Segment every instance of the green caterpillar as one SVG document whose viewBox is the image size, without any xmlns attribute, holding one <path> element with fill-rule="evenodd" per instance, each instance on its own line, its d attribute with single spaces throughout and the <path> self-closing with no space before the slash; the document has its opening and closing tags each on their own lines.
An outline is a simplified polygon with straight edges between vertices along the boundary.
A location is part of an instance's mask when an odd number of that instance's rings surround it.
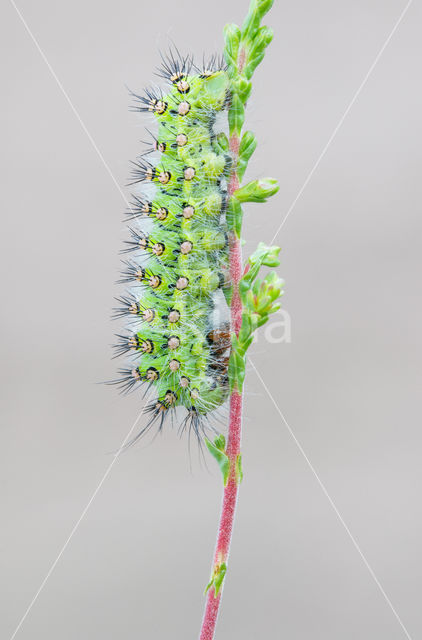
<svg viewBox="0 0 422 640">
<path fill-rule="evenodd" d="M 164 95 L 148 91 L 141 96 L 135 94 L 136 110 L 153 113 L 159 126 L 153 147 L 133 163 L 132 184 L 144 183 L 148 185 L 142 194 L 133 196 L 130 233 L 123 252 L 128 255 L 120 282 L 131 286 L 130 292 L 118 299 L 122 306 L 116 310 L 116 317 L 126 316 L 130 319 L 127 333 L 118 334 L 117 355 L 130 354 L 132 366 L 120 370 L 122 390 L 128 391 L 143 383 L 155 388 L 156 398 L 147 410 L 152 414 L 150 424 L 159 417 L 161 424 L 168 412 L 182 405 L 188 412 L 183 423 L 190 421 L 198 433 L 203 417 L 225 402 L 229 392 L 227 370 L 230 341 L 229 325 L 224 322 L 214 324 L 213 313 L 219 289 L 229 290 L 227 237 L 225 217 L 226 199 L 226 179 L 230 172 L 231 156 L 221 145 L 213 127 L 217 113 L 227 108 L 230 98 L 228 77 L 224 68 L 213 60 L 210 67 L 196 72 L 191 59 L 172 56 L 163 60 L 162 74 L 170 83 L 170 90 Z M 159 161 L 154 164 L 145 158 L 152 151 L 160 153 Z"/>
</svg>

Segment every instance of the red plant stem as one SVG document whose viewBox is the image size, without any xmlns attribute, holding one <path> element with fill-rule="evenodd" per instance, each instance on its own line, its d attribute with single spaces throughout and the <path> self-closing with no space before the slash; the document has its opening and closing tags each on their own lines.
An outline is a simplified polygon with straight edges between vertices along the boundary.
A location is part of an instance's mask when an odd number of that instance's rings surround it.
<svg viewBox="0 0 422 640">
<path fill-rule="evenodd" d="M 230 472 L 228 481 L 224 489 L 223 499 L 217 541 L 214 558 L 214 570 L 219 568 L 222 563 L 227 564 L 229 553 L 236 507 L 238 491 L 238 481 L 236 477 L 236 460 L 240 451 L 242 408 L 242 396 L 238 391 L 233 391 L 230 401 L 230 422 L 227 452 L 230 462 Z M 222 594 L 222 587 L 216 597 L 213 585 L 208 591 L 205 611 L 199 640 L 213 640 Z"/>
<path fill-rule="evenodd" d="M 218 571 L 222 564 L 227 565 L 234 521 L 238 492 L 238 478 L 236 472 L 238 457 L 240 453 L 242 418 L 242 394 L 234 388 L 230 398 L 230 418 L 226 453 L 229 459 L 230 465 L 229 477 L 224 490 L 222 506 L 213 566 L 214 573 Z M 238 336 L 242 320 L 242 305 L 239 293 L 239 282 L 242 276 L 242 256 L 240 240 L 232 231 L 229 237 L 229 249 L 230 275 L 232 284 L 231 319 L 231 328 Z M 212 584 L 208 591 L 205 611 L 199 640 L 213 640 L 222 594 L 222 587 L 217 594 Z M 239 137 L 233 133 L 230 139 L 230 150 L 233 158 L 234 168 L 228 186 L 228 197 L 230 198 L 239 187 L 239 180 L 237 175 L 236 168 L 239 152 Z"/>
</svg>

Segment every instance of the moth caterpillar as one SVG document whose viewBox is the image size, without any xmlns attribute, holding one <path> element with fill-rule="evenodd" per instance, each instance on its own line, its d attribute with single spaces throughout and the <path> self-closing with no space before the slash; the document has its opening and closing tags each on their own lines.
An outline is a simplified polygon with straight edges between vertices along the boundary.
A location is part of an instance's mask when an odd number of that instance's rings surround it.
<svg viewBox="0 0 422 640">
<path fill-rule="evenodd" d="M 244 130 L 245 108 L 252 90 L 251 79 L 273 37 L 272 29 L 260 23 L 275 0 L 252 0 L 243 25 L 227 24 L 224 30 L 224 60 L 214 58 L 206 68 L 197 69 L 191 58 L 173 54 L 164 57 L 160 75 L 169 83 L 166 91 L 148 89 L 143 95 L 134 94 L 136 109 L 154 116 L 157 126 L 145 152 L 133 162 L 131 184 L 142 188 L 134 194 L 128 215 L 129 233 L 122 250 L 124 257 L 120 283 L 128 287 L 118 300 L 115 317 L 127 317 L 126 329 L 117 335 L 116 356 L 128 356 L 131 363 L 120 370 L 122 391 L 129 391 L 141 385 L 156 392 L 155 400 L 146 408 L 152 417 L 132 442 L 136 440 L 158 419 L 160 430 L 166 417 L 181 406 L 186 412 L 179 430 L 193 429 L 215 459 L 222 474 L 224 489 L 220 520 L 210 579 L 206 587 L 206 604 L 199 640 L 213 640 L 226 572 L 239 487 L 243 477 L 241 449 L 243 388 L 245 376 L 246 354 L 255 334 L 280 307 L 283 283 L 273 269 L 260 279 L 261 267 L 278 267 L 280 247 L 260 244 L 243 264 L 241 236 L 244 203 L 264 203 L 279 190 L 274 178 L 264 178 L 242 185 L 244 173 L 257 144 L 254 134 Z M 204 434 L 208 416 L 229 398 L 228 438 L 218 433 L 212 442 Z M 216 130 L 216 115 L 227 108 L 228 136 Z M 215 312 L 224 309 L 229 320 Z"/>
<path fill-rule="evenodd" d="M 154 389 L 157 397 L 147 409 L 152 415 L 149 425 L 159 417 L 161 426 L 166 415 L 178 407 L 186 408 L 185 423 L 190 420 L 198 434 L 204 417 L 225 402 L 229 393 L 227 371 L 230 342 L 228 324 L 214 322 L 214 310 L 220 289 L 229 287 L 227 230 L 225 218 L 227 182 L 231 164 L 231 155 L 219 145 L 214 125 L 217 113 L 227 108 L 230 99 L 229 79 L 223 62 L 213 58 L 207 67 L 198 70 L 191 59 L 172 52 L 163 61 L 160 74 L 168 84 L 166 93 L 147 89 L 143 95 L 133 94 L 137 111 L 153 114 L 157 124 L 149 149 L 132 163 L 131 185 L 137 185 L 128 213 L 129 233 L 122 250 L 125 257 L 119 282 L 129 288 L 118 300 L 120 306 L 115 309 L 115 318 L 127 318 L 126 330 L 117 334 L 116 356 L 130 356 L 129 365 L 122 368 L 119 382 L 124 392 L 143 385 Z M 152 154 L 159 155 L 157 162 L 151 159 Z"/>
</svg>

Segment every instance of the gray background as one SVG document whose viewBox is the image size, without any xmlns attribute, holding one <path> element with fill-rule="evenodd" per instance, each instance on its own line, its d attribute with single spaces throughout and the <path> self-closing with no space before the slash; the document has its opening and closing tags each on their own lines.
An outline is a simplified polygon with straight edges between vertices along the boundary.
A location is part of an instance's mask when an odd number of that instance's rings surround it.
<svg viewBox="0 0 422 640">
<path fill-rule="evenodd" d="M 283 255 L 281 272 L 287 283 L 284 305 L 292 317 L 292 343 L 268 346 L 260 339 L 251 357 L 414 640 L 422 635 L 419 595 L 422 589 L 420 488 L 421 482 L 420 378 L 422 306 L 420 299 L 421 235 L 421 175 L 420 3 L 414 2 L 280 234 Z M 96 381 L 113 378 L 116 363 L 109 360 L 114 327 L 109 319 L 122 239 L 122 199 L 10 3 L 4 0 L 1 11 L 1 54 L 2 294 L 2 419 L 1 638 L 9 639 L 24 612 L 137 415 L 142 402 L 134 395 L 124 399 Z M 168 638 L 184 640 L 197 637 L 220 505 L 221 479 L 211 459 L 207 473 L 193 452 L 191 473 L 186 442 L 168 430 L 164 437 L 132 449 L 118 460 L 16 637 L 42 640 Z M 251 367 L 247 382 L 244 439 L 244 474 L 218 640 L 287 638 L 399 640 L 406 637 Z M 257 75 L 247 121 L 260 141 L 249 176 L 270 174 L 281 179 L 280 193 L 265 206 L 249 206 L 245 221 L 246 252 L 260 239 L 269 242 L 406 3 L 398 0 L 326 0 L 278 1 L 268 18 L 276 37 Z M 174 40 L 184 52 L 219 51 L 223 23 L 244 18 L 245 1 L 209 2 L 84 1 L 65 2 L 19 0 L 19 7 L 122 188 L 143 136 L 143 117 L 129 113 L 125 84 L 137 91 L 150 82 L 159 52 Z"/>
</svg>

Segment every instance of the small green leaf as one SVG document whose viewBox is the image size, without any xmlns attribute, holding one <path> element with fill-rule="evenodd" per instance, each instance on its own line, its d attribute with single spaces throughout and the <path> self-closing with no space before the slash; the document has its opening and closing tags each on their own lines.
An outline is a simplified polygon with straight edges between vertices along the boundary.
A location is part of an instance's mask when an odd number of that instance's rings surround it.
<svg viewBox="0 0 422 640">
<path fill-rule="evenodd" d="M 271 178 L 263 178 L 265 179 L 256 180 L 249 183 L 237 190 L 233 195 L 240 203 L 245 202 L 256 202 L 260 203 L 264 202 L 279 190 L 279 186 L 276 180 Z"/>
<path fill-rule="evenodd" d="M 250 291 L 250 286 L 248 281 L 243 278 L 242 278 L 239 283 L 239 292 L 241 299 L 244 304 L 246 304 L 247 296 L 249 289 Z"/>
<path fill-rule="evenodd" d="M 256 40 L 254 44 L 254 48 L 258 48 L 260 47 L 264 48 L 268 46 L 272 42 L 274 35 L 273 30 L 269 27 L 264 25 L 259 28 Z"/>
<path fill-rule="evenodd" d="M 250 314 L 246 313 L 243 313 L 242 318 L 242 322 L 239 334 L 239 338 L 238 338 L 240 343 L 244 342 L 248 339 L 251 334 L 253 330 Z"/>
<path fill-rule="evenodd" d="M 255 70 L 259 65 L 265 57 L 265 53 L 261 51 L 261 53 L 256 54 L 254 58 L 249 62 L 246 64 L 243 74 L 249 79 L 251 78 Z"/>
<path fill-rule="evenodd" d="M 260 19 L 260 15 L 257 0 L 252 0 L 249 9 L 248 13 L 242 25 L 242 39 L 248 42 L 253 41 L 253 39 L 259 26 Z"/>
<path fill-rule="evenodd" d="M 269 297 L 272 302 L 277 299 L 282 295 L 282 290 L 284 286 L 284 280 L 278 277 L 277 273 L 273 271 L 268 273 L 264 279 L 266 293 Z"/>
<path fill-rule="evenodd" d="M 252 83 L 243 76 L 239 76 L 239 77 L 232 81 L 231 87 L 233 94 L 237 94 L 244 105 L 249 97 L 251 93 L 252 89 Z"/>
<path fill-rule="evenodd" d="M 253 39 L 247 48 L 247 55 L 246 64 L 242 74 L 249 80 L 257 67 L 263 59 L 265 54 L 265 50 L 271 42 L 273 38 L 273 30 L 266 26 L 262 26 L 257 30 Z"/>
<path fill-rule="evenodd" d="M 255 265 L 272 267 L 279 266 L 280 263 L 278 255 L 281 249 L 277 246 L 268 246 L 264 243 L 260 242 L 257 248 L 253 254 L 249 257 L 248 261 L 252 268 Z M 244 277 L 246 278 L 249 276 L 251 269 Z"/>
<path fill-rule="evenodd" d="M 224 35 L 225 45 L 225 51 L 235 62 L 238 55 L 238 52 L 241 35 L 240 28 L 235 24 L 226 24 L 223 31 Z"/>
<path fill-rule="evenodd" d="M 260 278 L 256 278 L 252 286 L 252 291 L 255 298 L 254 303 L 254 308 L 256 308 L 257 298 L 259 296 L 261 289 L 262 280 Z M 262 263 L 259 263 L 259 269 L 262 265 Z M 255 265 L 255 270 L 258 265 Z"/>
<path fill-rule="evenodd" d="M 281 309 L 281 304 L 279 303 L 275 303 L 277 304 L 272 304 L 271 308 L 269 312 L 269 314 L 273 314 L 277 312 L 277 311 Z M 281 291 L 280 296 L 284 294 Z"/>
<path fill-rule="evenodd" d="M 225 49 L 224 51 L 224 58 L 227 65 L 227 73 L 230 78 L 236 77 L 237 73 L 238 73 L 237 68 L 237 63 L 236 59 L 232 58 L 229 53 Z"/>
<path fill-rule="evenodd" d="M 237 94 L 233 94 L 229 111 L 228 116 L 230 135 L 234 134 L 239 136 L 243 125 L 245 116 L 244 111 L 244 106 L 240 98 Z"/>
<path fill-rule="evenodd" d="M 218 570 L 215 575 L 213 582 L 214 582 L 214 597 L 217 597 L 222 586 L 227 570 L 227 566 L 225 563 L 221 563 Z"/>
<path fill-rule="evenodd" d="M 227 570 L 227 566 L 224 562 L 219 565 L 215 567 L 209 582 L 205 589 L 205 594 L 213 585 L 214 589 L 214 597 L 217 597 L 221 589 Z"/>
<path fill-rule="evenodd" d="M 214 575 L 212 575 L 210 580 L 209 582 L 206 586 L 204 592 L 204 594 L 206 594 L 213 584 L 214 580 Z"/>
<path fill-rule="evenodd" d="M 205 442 L 207 447 L 209 451 L 213 456 L 216 460 L 219 466 L 223 476 L 224 485 L 226 485 L 229 476 L 230 468 L 230 462 L 228 457 L 224 451 L 219 448 L 207 438 L 205 438 Z M 221 444 L 221 441 L 218 443 Z"/>
<path fill-rule="evenodd" d="M 256 138 L 252 132 L 246 131 L 243 135 L 240 143 L 239 152 L 239 157 L 237 167 L 237 173 L 240 181 L 243 177 L 249 161 L 256 148 L 257 144 Z"/>
<path fill-rule="evenodd" d="M 274 0 L 252 0 L 249 9 L 248 13 L 242 26 L 242 39 L 249 45 L 253 44 L 259 28 L 260 21 L 271 8 L 273 4 Z"/>
<path fill-rule="evenodd" d="M 257 145 L 257 141 L 255 135 L 249 131 L 245 131 L 242 137 L 239 148 L 239 156 L 246 159 L 249 159 L 255 150 Z"/>
<path fill-rule="evenodd" d="M 253 291 L 249 288 L 243 300 L 245 307 L 251 311 L 255 310 L 256 303 Z M 248 287 L 251 286 L 247 283 L 244 284 Z"/>
<path fill-rule="evenodd" d="M 260 18 L 264 18 L 265 14 L 269 12 L 272 7 L 274 3 L 274 0 L 256 0 L 256 8 L 259 14 Z"/>
<path fill-rule="evenodd" d="M 258 323 L 257 328 L 259 328 L 264 325 L 268 321 L 269 317 L 268 315 L 261 315 Z"/>
<path fill-rule="evenodd" d="M 238 238 L 240 236 L 243 214 L 242 208 L 240 204 L 236 199 L 232 197 L 229 201 L 226 214 L 226 219 L 228 228 L 235 233 Z"/>
<path fill-rule="evenodd" d="M 225 437 L 223 434 L 219 434 L 214 440 L 214 444 L 219 450 L 224 451 L 225 449 L 225 444 L 226 442 Z"/>
<path fill-rule="evenodd" d="M 222 152 L 228 152 L 229 150 L 229 142 L 227 137 L 225 133 L 224 132 L 220 132 L 217 136 L 215 141 L 219 151 Z"/>
<path fill-rule="evenodd" d="M 254 58 L 264 52 L 266 47 L 270 44 L 273 38 L 273 30 L 266 26 L 261 26 L 258 30 L 254 39 L 251 47 L 248 53 L 248 62 L 253 62 Z"/>
<path fill-rule="evenodd" d="M 238 349 L 233 345 L 231 352 L 229 360 L 228 373 L 231 392 L 235 387 L 240 393 L 242 389 L 245 376 L 245 359 L 244 354 L 240 353 Z"/>
<path fill-rule="evenodd" d="M 244 353 L 246 353 L 252 343 L 254 338 L 253 334 L 251 334 L 249 338 L 244 342 L 242 346 L 243 348 Z M 243 388 L 244 377 L 241 382 L 242 382 L 242 386 Z M 245 359 L 244 357 L 244 361 L 245 363 Z"/>
</svg>

